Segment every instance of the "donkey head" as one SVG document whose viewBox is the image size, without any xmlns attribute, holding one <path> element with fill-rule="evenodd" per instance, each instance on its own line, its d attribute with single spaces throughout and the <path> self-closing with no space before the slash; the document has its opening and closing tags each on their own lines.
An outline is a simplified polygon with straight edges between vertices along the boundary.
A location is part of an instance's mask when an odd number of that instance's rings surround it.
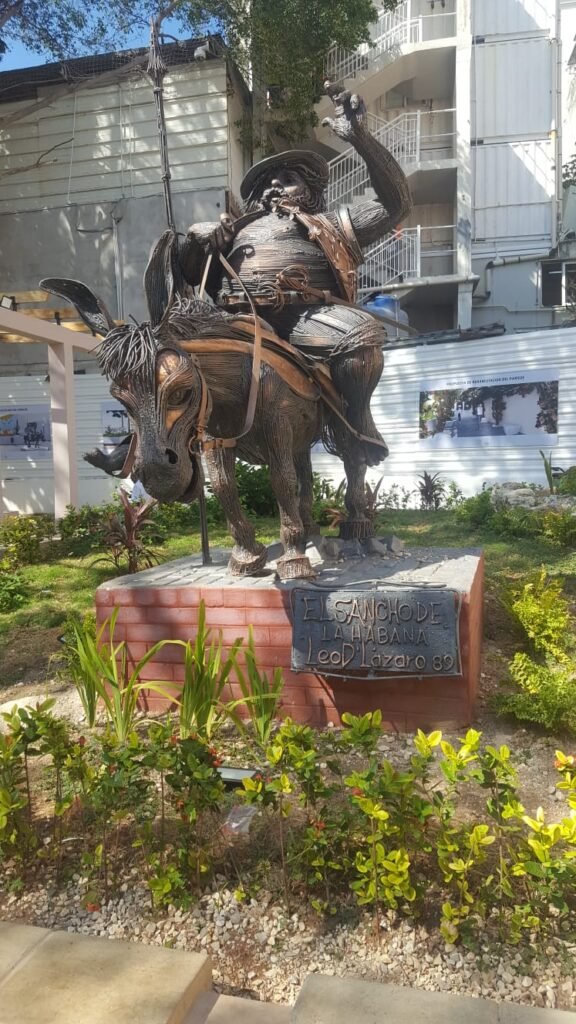
<svg viewBox="0 0 576 1024">
<path fill-rule="evenodd" d="M 140 480 L 148 493 L 161 502 L 190 501 L 197 497 L 203 482 L 201 463 L 196 442 L 209 410 L 209 396 L 196 359 L 181 349 L 175 340 L 162 340 L 162 331 L 147 324 L 111 326 L 113 322 L 102 304 L 84 284 L 62 279 L 48 279 L 42 282 L 43 287 L 73 302 L 85 323 L 96 333 L 104 336 L 97 353 L 101 370 L 109 380 L 111 394 L 121 402 L 130 416 L 137 439 L 133 476 Z"/>
</svg>

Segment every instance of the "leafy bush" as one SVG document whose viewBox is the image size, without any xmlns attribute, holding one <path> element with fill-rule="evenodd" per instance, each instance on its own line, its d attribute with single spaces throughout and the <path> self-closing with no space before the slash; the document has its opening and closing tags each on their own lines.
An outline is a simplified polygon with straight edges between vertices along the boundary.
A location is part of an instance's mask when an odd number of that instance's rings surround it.
<svg viewBox="0 0 576 1024">
<path fill-rule="evenodd" d="M 468 526 L 475 528 L 485 526 L 488 524 L 494 513 L 494 509 L 491 499 L 491 489 L 485 489 L 478 494 L 466 499 L 460 504 L 456 510 L 456 515 L 459 521 Z"/>
<path fill-rule="evenodd" d="M 576 466 L 571 466 L 567 471 L 560 476 L 556 482 L 556 489 L 559 494 L 570 496 L 576 496 Z"/>
<path fill-rule="evenodd" d="M 26 603 L 27 597 L 27 589 L 25 583 L 21 574 L 16 571 L 7 559 L 2 559 L 0 562 L 0 612 L 5 613 L 12 611 Z"/>
<path fill-rule="evenodd" d="M 198 530 L 200 519 L 198 501 L 188 504 L 176 502 L 157 505 L 154 510 L 153 517 L 155 527 L 164 534 L 193 532 Z M 206 516 L 209 525 L 221 525 L 225 520 L 224 513 L 219 501 L 213 494 L 208 493 L 205 497 Z"/>
<path fill-rule="evenodd" d="M 276 517 L 278 510 L 276 499 L 272 490 L 269 469 L 265 466 L 254 466 L 236 460 L 235 469 L 235 475 L 240 501 L 247 514 L 257 517 Z"/>
<path fill-rule="evenodd" d="M 572 547 L 576 546 L 576 516 L 569 511 L 565 510 L 550 510 L 544 512 L 541 519 L 541 531 L 543 535 L 553 542 L 561 546 Z"/>
<path fill-rule="evenodd" d="M 536 578 L 527 582 L 513 597 L 509 607 L 524 631 L 528 650 L 517 652 L 509 665 L 510 679 L 515 688 L 496 695 L 493 702 L 496 709 L 502 714 L 511 714 L 520 720 L 536 723 L 548 729 L 567 730 L 576 734 L 576 659 L 574 655 L 574 626 L 568 602 L 563 594 L 561 581 L 548 578 L 543 570 Z"/>
<path fill-rule="evenodd" d="M 37 563 L 40 556 L 40 544 L 42 540 L 54 533 L 54 523 L 50 517 L 42 515 L 27 516 L 15 514 L 11 514 L 3 517 L 0 523 L 0 545 L 4 547 L 4 557 L 14 566 Z"/>
<path fill-rule="evenodd" d="M 101 547 L 106 526 L 110 518 L 117 510 L 117 505 L 113 502 L 96 505 L 84 505 L 79 508 L 72 506 L 67 506 L 66 515 L 59 521 L 59 529 L 61 537 L 71 554 L 82 554 Z"/>
</svg>

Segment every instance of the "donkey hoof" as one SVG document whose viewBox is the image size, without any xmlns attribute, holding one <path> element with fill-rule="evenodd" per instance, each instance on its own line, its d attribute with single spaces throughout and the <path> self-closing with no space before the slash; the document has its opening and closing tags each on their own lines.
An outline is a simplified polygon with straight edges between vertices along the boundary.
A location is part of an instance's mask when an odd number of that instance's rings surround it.
<svg viewBox="0 0 576 1024">
<path fill-rule="evenodd" d="M 343 540 L 363 540 L 374 536 L 374 525 L 371 519 L 351 519 L 341 522 L 339 529 L 339 538 Z"/>
<path fill-rule="evenodd" d="M 259 546 L 259 550 L 255 553 L 238 547 L 234 548 L 228 565 L 228 569 L 231 574 L 239 576 L 244 575 L 250 576 L 260 573 L 266 565 L 267 557 L 267 549 Z"/>
<path fill-rule="evenodd" d="M 283 581 L 299 578 L 312 578 L 317 576 L 307 556 L 285 556 L 277 560 L 276 569 L 279 579 Z"/>
</svg>

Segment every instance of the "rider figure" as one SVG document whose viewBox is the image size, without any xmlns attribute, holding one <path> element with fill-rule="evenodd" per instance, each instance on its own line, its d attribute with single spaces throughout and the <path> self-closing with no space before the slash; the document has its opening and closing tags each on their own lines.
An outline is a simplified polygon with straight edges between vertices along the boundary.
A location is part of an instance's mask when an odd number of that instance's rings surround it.
<svg viewBox="0 0 576 1024">
<path fill-rule="evenodd" d="M 225 215 L 219 224 L 193 224 L 178 252 L 183 277 L 194 287 L 201 283 L 208 254 L 213 256 L 206 278 L 206 289 L 217 304 L 232 312 L 250 312 L 245 290 L 249 292 L 258 314 L 282 337 L 315 357 L 328 359 L 334 383 L 344 398 L 348 421 L 368 440 L 362 447 L 366 466 L 380 462 L 388 452 L 370 414 L 370 398 L 382 372 L 386 328 L 366 310 L 356 307 L 356 269 L 363 261 L 362 250 L 391 232 L 410 212 L 411 202 L 407 179 L 392 155 L 367 131 L 363 121 L 364 106 L 360 98 L 326 84 L 335 105 L 335 117 L 323 120 L 338 137 L 349 143 L 364 160 L 376 197 L 330 213 L 325 212 L 325 193 L 329 175 L 327 162 L 316 152 L 295 150 L 268 157 L 251 168 L 240 185 L 246 213 L 235 222 Z M 223 266 L 217 256 L 223 254 L 229 266 Z M 337 438 L 341 446 L 346 437 Z"/>
</svg>

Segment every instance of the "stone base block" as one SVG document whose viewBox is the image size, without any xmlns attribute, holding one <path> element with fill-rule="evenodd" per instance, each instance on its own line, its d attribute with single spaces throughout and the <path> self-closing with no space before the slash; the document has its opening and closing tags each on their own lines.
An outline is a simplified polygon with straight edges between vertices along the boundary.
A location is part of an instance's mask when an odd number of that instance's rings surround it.
<svg viewBox="0 0 576 1024">
<path fill-rule="evenodd" d="M 284 672 L 283 713 L 298 721 L 320 726 L 340 723 L 343 711 L 359 714 L 380 708 L 387 728 L 402 731 L 467 725 L 473 719 L 480 672 L 483 590 L 483 558 L 479 551 L 456 549 L 417 549 L 397 555 L 361 557 L 338 563 L 325 562 L 309 548 L 308 553 L 319 574 L 312 585 L 302 580 L 279 582 L 273 574 L 247 580 L 226 575 L 227 551 L 213 551 L 214 565 L 203 568 L 198 557 L 183 559 L 131 576 L 109 581 L 99 587 L 96 594 L 97 622 L 101 624 L 119 607 L 115 639 L 126 641 L 132 660 L 138 661 L 155 641 L 163 639 L 194 639 L 200 602 L 205 601 L 207 625 L 222 633 L 224 644 L 229 646 L 238 637 L 246 637 L 251 626 L 260 668 L 268 672 L 279 666 Z M 446 587 L 456 591 L 460 600 L 459 639 L 461 674 L 456 676 L 408 676 L 380 679 L 330 677 L 314 672 L 291 671 L 292 619 L 291 590 L 308 585 L 334 589 L 371 587 Z M 182 648 L 166 646 L 144 669 L 142 679 L 164 680 L 177 693 L 183 678 Z M 151 693 L 147 696 L 147 707 L 152 710 L 167 706 L 167 701 Z M 238 685 L 232 680 L 227 697 L 240 697 Z"/>
</svg>

